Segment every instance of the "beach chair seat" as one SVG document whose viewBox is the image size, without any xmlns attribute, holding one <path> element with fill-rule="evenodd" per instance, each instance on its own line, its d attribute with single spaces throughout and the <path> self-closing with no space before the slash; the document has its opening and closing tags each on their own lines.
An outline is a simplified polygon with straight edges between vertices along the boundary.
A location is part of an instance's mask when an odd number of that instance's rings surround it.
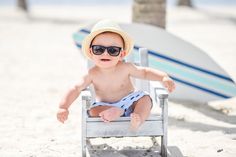
<svg viewBox="0 0 236 157">
<path fill-rule="evenodd" d="M 167 135 L 168 113 L 168 92 L 160 84 L 156 83 L 151 83 L 150 81 L 136 80 L 134 81 L 135 86 L 139 86 L 140 89 L 144 90 L 149 92 L 152 99 L 154 105 L 159 104 L 161 109 L 159 114 L 151 114 L 150 116 L 139 129 L 137 132 L 129 131 L 130 121 L 130 117 L 121 117 L 116 120 L 109 123 L 105 123 L 98 117 L 89 117 L 87 113 L 93 99 L 94 99 L 94 95 L 93 88 L 88 88 L 81 92 L 82 106 L 82 119 L 81 130 L 82 136 L 81 134 L 82 157 L 86 157 L 86 148 L 90 138 L 111 137 L 137 137 L 142 136 L 155 138 L 156 137 L 161 137 L 161 151 L 160 153 L 162 157 L 167 157 Z M 140 59 L 140 63 L 137 63 L 141 66 L 148 66 L 148 54 L 146 49 L 143 48 L 139 49 Z M 87 64 L 91 67 L 91 62 Z"/>
</svg>

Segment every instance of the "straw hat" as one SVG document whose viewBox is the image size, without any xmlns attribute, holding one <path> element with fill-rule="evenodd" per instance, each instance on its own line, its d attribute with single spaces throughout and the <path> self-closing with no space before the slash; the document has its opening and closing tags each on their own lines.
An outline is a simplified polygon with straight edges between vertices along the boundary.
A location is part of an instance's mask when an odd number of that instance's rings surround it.
<svg viewBox="0 0 236 157">
<path fill-rule="evenodd" d="M 119 25 L 116 23 L 110 20 L 102 20 L 95 24 L 91 31 L 89 35 L 86 36 L 82 43 L 82 50 L 85 55 L 89 58 L 91 59 L 90 49 L 91 43 L 96 36 L 101 33 L 106 32 L 113 32 L 118 34 L 123 38 L 124 42 L 124 49 L 126 53 L 125 55 L 127 55 L 132 51 L 133 47 L 133 41 L 129 35 L 121 29 Z"/>
</svg>

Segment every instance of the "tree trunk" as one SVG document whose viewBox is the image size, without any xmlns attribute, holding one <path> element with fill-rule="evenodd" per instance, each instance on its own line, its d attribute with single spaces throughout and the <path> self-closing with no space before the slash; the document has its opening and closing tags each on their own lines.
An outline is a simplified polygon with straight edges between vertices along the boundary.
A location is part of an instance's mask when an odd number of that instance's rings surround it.
<svg viewBox="0 0 236 157">
<path fill-rule="evenodd" d="M 132 19 L 133 22 L 141 23 L 145 23 L 153 25 L 160 27 L 165 28 L 166 24 L 166 0 L 133 0 L 133 4 Z"/>
<path fill-rule="evenodd" d="M 22 9 L 22 10 L 27 12 L 28 10 L 27 0 L 17 0 L 17 7 L 21 9 Z"/>
<path fill-rule="evenodd" d="M 192 2 L 191 0 L 178 0 L 178 6 L 182 6 L 193 7 Z"/>
</svg>

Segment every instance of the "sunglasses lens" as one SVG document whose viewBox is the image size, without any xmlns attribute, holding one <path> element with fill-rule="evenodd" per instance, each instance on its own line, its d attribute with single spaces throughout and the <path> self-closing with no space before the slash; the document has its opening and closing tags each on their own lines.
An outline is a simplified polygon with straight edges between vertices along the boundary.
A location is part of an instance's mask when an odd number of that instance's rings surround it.
<svg viewBox="0 0 236 157">
<path fill-rule="evenodd" d="M 103 52 L 104 54 L 104 52 L 106 48 L 102 46 L 97 45 L 93 45 L 95 46 L 92 46 L 92 52 L 96 55 L 101 55 Z"/>
<path fill-rule="evenodd" d="M 118 56 L 120 52 L 121 48 L 117 47 L 114 47 L 112 46 L 107 48 L 107 53 L 108 51 L 109 55 L 114 56 Z"/>
</svg>

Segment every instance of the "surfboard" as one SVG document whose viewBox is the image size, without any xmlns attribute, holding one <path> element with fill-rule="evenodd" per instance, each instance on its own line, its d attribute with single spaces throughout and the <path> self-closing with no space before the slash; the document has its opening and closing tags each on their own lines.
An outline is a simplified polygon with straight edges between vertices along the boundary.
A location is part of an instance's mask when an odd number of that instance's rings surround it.
<svg viewBox="0 0 236 157">
<path fill-rule="evenodd" d="M 176 83 L 176 90 L 170 94 L 170 99 L 189 101 L 205 103 L 210 101 L 230 98 L 236 96 L 236 87 L 235 83 L 227 73 L 210 57 L 206 53 L 200 49 L 189 43 L 177 37 L 161 28 L 145 24 L 139 24 L 135 23 L 129 24 L 122 24 L 121 22 L 120 26 L 126 31 L 127 31 L 134 40 L 135 44 L 133 51 L 129 56 L 134 58 L 134 60 L 138 60 L 138 48 L 144 47 L 148 49 L 148 54 L 149 66 L 163 71 L 167 72 Z M 84 38 L 90 31 L 93 25 L 93 24 L 81 29 L 72 36 L 78 48 L 81 48 L 81 43 Z"/>
</svg>

